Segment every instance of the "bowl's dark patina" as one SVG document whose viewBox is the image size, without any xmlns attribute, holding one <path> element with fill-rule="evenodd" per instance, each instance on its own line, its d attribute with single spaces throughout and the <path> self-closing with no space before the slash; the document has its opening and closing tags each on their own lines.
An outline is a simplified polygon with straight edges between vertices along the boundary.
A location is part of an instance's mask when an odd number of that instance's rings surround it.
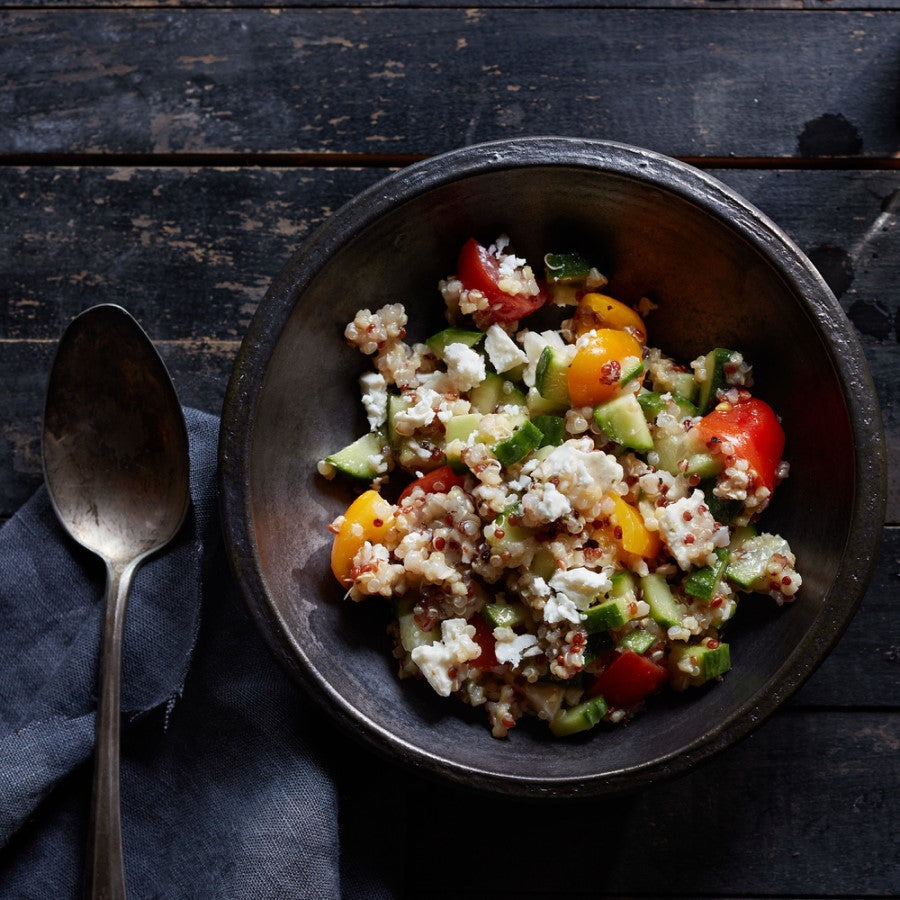
<svg viewBox="0 0 900 900">
<path fill-rule="evenodd" d="M 812 265 L 774 224 L 719 182 L 675 160 L 619 144 L 536 137 L 466 148 L 401 170 L 353 200 L 332 217 L 279 274 L 255 316 L 236 363 L 224 409 L 220 450 L 222 502 L 226 536 L 238 579 L 256 620 L 280 658 L 342 726 L 400 762 L 459 783 L 516 795 L 587 796 L 628 787 L 683 770 L 746 734 L 804 681 L 839 637 L 861 599 L 881 533 L 885 488 L 884 444 L 875 396 L 860 349 L 838 304 Z M 422 338 L 442 325 L 437 279 L 453 271 L 458 248 L 472 234 L 486 241 L 508 232 L 518 254 L 538 261 L 547 250 L 582 249 L 610 276 L 609 293 L 632 303 L 646 294 L 660 304 L 649 319 L 650 343 L 685 361 L 715 346 L 739 347 L 754 364 L 757 392 L 782 415 L 792 476 L 779 488 L 763 526 L 789 538 L 805 582 L 798 602 L 779 610 L 765 597 L 746 599 L 731 632 L 733 671 L 713 688 L 654 703 L 629 726 L 566 741 L 554 740 L 543 723 L 521 724 L 505 742 L 491 738 L 482 713 L 436 697 L 425 685 L 398 681 L 385 628 L 384 601 L 345 604 L 329 570 L 330 522 L 352 499 L 349 489 L 316 476 L 316 461 L 366 430 L 356 379 L 368 361 L 342 343 L 342 329 L 359 308 L 405 302 L 413 338 Z"/>
</svg>

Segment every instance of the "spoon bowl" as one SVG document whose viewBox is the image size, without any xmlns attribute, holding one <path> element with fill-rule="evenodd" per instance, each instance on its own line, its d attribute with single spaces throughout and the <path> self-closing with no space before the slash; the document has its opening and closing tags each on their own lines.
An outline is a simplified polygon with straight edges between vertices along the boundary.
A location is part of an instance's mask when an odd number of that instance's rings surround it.
<svg viewBox="0 0 900 900">
<path fill-rule="evenodd" d="M 72 321 L 60 341 L 47 389 L 42 446 L 45 480 L 56 515 L 73 539 L 105 561 L 107 573 L 106 604 L 100 663 L 95 768 L 92 807 L 92 842 L 89 858 L 89 893 L 91 897 L 118 898 L 125 896 L 119 796 L 119 738 L 121 661 L 125 611 L 132 577 L 142 560 L 171 541 L 182 525 L 190 503 L 187 429 L 172 382 L 151 341 L 130 314 L 117 305 L 105 304 L 88 309 Z"/>
</svg>

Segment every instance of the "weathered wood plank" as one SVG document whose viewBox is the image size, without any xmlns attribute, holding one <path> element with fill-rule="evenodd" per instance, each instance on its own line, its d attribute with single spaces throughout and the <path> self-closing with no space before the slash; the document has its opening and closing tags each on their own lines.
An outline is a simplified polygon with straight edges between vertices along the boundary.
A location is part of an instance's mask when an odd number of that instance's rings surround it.
<svg viewBox="0 0 900 900">
<path fill-rule="evenodd" d="M 896 67 L 900 20 L 888 12 L 815 12 L 708 9 L 552 9 L 282 9 L 277 16 L 258 10 L 176 10 L 5 12 L 0 23 L 1 154 L 112 152 L 167 154 L 187 151 L 429 154 L 476 141 L 538 132 L 613 138 L 683 156 L 891 156 L 899 145 L 897 117 L 884 114 L 900 104 Z"/>
<path fill-rule="evenodd" d="M 55 341 L 71 317 L 94 302 L 124 302 L 157 341 L 239 341 L 272 276 L 332 209 L 387 173 L 380 169 L 202 169 L 0 168 L 0 205 L 7 213 L 0 221 L 0 339 Z M 900 256 L 895 251 L 900 174 L 893 172 L 713 171 L 778 221 L 819 266 L 849 314 L 865 349 L 879 393 L 891 457 L 900 457 L 900 345 L 897 341 L 900 271 Z M 900 472 L 891 472 L 889 521 L 900 522 Z M 6 428 L 27 442 L 28 427 L 9 415 Z M 227 378 L 228 362 L 216 374 L 222 384 Z"/>
<path fill-rule="evenodd" d="M 445 0 L 179 0 L 94 0 L 90 3 L 76 0 L 0 0 L 0 8 L 51 9 L 63 9 L 72 7 L 97 9 L 166 8 L 227 8 L 232 9 L 245 8 L 273 10 L 295 8 L 351 7 L 360 8 L 451 8 L 484 9 L 514 7 L 547 7 L 547 0 Z M 631 2 L 624 0 L 568 0 L 566 5 L 573 8 L 600 9 L 686 9 L 699 10 L 742 9 L 808 11 L 861 10 L 888 10 L 900 8 L 899 0 L 638 0 Z"/>
<path fill-rule="evenodd" d="M 746 740 L 676 780 L 664 782 L 631 795 L 593 802 L 537 805 L 494 798 L 475 798 L 395 772 L 396 822 L 406 823 L 404 869 L 408 896 L 435 898 L 614 896 L 683 897 L 786 897 L 895 896 L 900 882 L 900 858 L 890 850 L 900 808 L 900 714 L 788 712 L 777 715 Z M 440 865 L 447 851 L 464 854 L 465 864 Z"/>
</svg>

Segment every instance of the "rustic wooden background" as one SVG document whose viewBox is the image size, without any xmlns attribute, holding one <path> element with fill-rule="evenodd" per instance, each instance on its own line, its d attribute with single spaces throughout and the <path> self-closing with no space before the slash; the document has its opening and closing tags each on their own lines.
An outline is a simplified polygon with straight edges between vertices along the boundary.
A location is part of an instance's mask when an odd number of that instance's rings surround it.
<svg viewBox="0 0 900 900">
<path fill-rule="evenodd" d="M 558 6 L 549 0 L 411 0 L 182 3 L 0 0 L 0 394 L 7 408 L 0 422 L 0 519 L 7 518 L 40 482 L 40 419 L 44 386 L 55 342 L 71 316 L 91 304 L 108 301 L 127 305 L 157 342 L 186 404 L 218 412 L 234 354 L 268 282 L 308 234 L 345 200 L 398 166 L 466 143 L 527 134 L 577 135 L 626 141 L 686 159 L 733 186 L 780 224 L 809 255 L 831 285 L 862 341 L 880 397 L 891 462 L 900 448 L 898 316 L 900 169 L 900 2 L 858 0 L 579 0 Z M 409 896 L 556 896 L 598 893 L 666 897 L 889 896 L 900 894 L 900 626 L 897 613 L 900 546 L 900 475 L 892 465 L 884 538 L 874 577 L 859 613 L 835 651 L 792 701 L 746 741 L 676 781 L 586 807 L 535 807 L 504 801 L 473 801 L 413 778 L 371 785 L 372 762 L 351 754 L 360 800 L 407 811 L 443 808 L 423 838 L 414 827 L 396 847 L 398 872 Z"/>
</svg>

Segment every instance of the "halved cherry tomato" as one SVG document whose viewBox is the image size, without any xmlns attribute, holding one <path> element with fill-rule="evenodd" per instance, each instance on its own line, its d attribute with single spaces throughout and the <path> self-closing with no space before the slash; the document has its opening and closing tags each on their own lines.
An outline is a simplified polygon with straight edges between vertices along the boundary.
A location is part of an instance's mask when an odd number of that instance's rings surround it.
<svg viewBox="0 0 900 900">
<path fill-rule="evenodd" d="M 495 652 L 495 641 L 492 630 L 481 614 L 476 613 L 468 620 L 468 624 L 475 626 L 475 634 L 473 639 L 481 648 L 481 654 L 468 664 L 480 669 L 487 669 L 495 667 L 498 663 Z"/>
<path fill-rule="evenodd" d="M 394 509 L 377 491 L 369 490 L 360 495 L 346 510 L 343 523 L 334 538 L 331 555 L 331 565 L 333 573 L 343 587 L 347 588 L 350 584 L 349 578 L 354 558 L 365 542 L 369 541 L 373 544 L 382 542 L 393 521 Z"/>
<path fill-rule="evenodd" d="M 517 320 L 535 311 L 546 303 L 548 295 L 542 288 L 538 295 L 530 296 L 513 295 L 502 291 L 499 286 L 499 260 L 472 237 L 463 246 L 457 264 L 457 276 L 467 290 L 480 290 L 489 302 L 491 322 L 508 322 Z"/>
<path fill-rule="evenodd" d="M 733 406 L 722 402 L 695 426 L 707 446 L 715 439 L 729 442 L 734 448 L 736 457 L 746 460 L 764 486 L 771 490 L 775 487 L 775 473 L 782 456 L 785 440 L 784 432 L 772 408 L 762 400 L 752 398 Z"/>
<path fill-rule="evenodd" d="M 631 650 L 625 650 L 596 679 L 589 692 L 593 696 L 601 693 L 609 704 L 618 707 L 631 707 L 661 687 L 668 678 L 667 670 Z"/>
<path fill-rule="evenodd" d="M 409 484 L 400 495 L 398 504 L 411 494 L 414 488 L 419 487 L 424 493 L 448 493 L 453 486 L 463 487 L 465 481 L 464 476 L 456 473 L 448 466 L 442 466 L 426 474 Z"/>
<path fill-rule="evenodd" d="M 651 559 L 657 556 L 661 548 L 662 544 L 658 533 L 650 531 L 646 526 L 640 513 L 636 508 L 625 501 L 617 494 L 610 492 L 609 496 L 615 507 L 613 514 L 620 532 L 613 531 L 614 538 L 625 552 L 644 558 Z M 621 537 L 615 536 L 620 533 Z"/>
<path fill-rule="evenodd" d="M 647 331 L 643 319 L 634 309 L 611 297 L 598 293 L 587 293 L 580 300 L 573 317 L 573 323 L 576 333 L 580 335 L 592 330 L 606 328 L 626 331 L 644 345 L 647 340 Z"/>
<path fill-rule="evenodd" d="M 578 350 L 569 369 L 567 378 L 569 394 L 573 406 L 580 407 L 603 403 L 613 399 L 620 392 L 620 380 L 625 368 L 625 360 L 632 358 L 642 359 L 642 346 L 627 332 L 614 329 L 600 329 L 595 332 L 586 345 Z M 642 380 L 644 374 L 637 377 Z"/>
</svg>

